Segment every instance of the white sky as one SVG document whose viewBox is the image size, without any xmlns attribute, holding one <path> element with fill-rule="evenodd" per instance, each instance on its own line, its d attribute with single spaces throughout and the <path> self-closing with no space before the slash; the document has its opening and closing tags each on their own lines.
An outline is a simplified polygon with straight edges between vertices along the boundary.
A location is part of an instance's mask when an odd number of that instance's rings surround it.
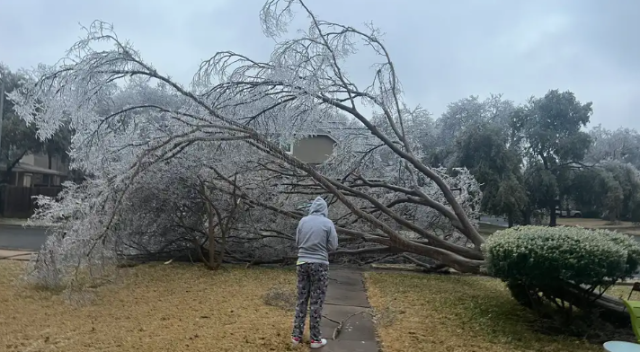
<svg viewBox="0 0 640 352">
<path fill-rule="evenodd" d="M 635 110 L 640 93 L 640 2 L 635 0 L 540 0 L 534 1 L 488 0 L 425 1 L 413 0 L 307 0 L 307 4 L 323 19 L 358 26 L 371 21 L 385 33 L 385 42 L 392 54 L 410 103 L 420 104 L 438 117 L 450 102 L 472 95 L 486 96 L 490 93 L 501 93 L 520 104 L 532 95 L 542 96 L 550 89 L 572 90 L 582 102 L 594 101 L 592 124 L 600 123 L 609 128 L 630 127 L 640 129 L 640 120 Z M 131 40 L 147 61 L 184 84 L 188 83 L 201 61 L 222 50 L 233 50 L 264 61 L 274 44 L 262 35 L 258 16 L 263 0 L 127 0 L 0 0 L 0 60 L 12 69 L 55 63 L 82 34 L 79 24 L 87 25 L 97 19 L 112 23 L 120 38 Z M 370 81 L 370 57 L 362 56 L 364 65 L 351 67 L 351 75 L 363 83 Z"/>
</svg>

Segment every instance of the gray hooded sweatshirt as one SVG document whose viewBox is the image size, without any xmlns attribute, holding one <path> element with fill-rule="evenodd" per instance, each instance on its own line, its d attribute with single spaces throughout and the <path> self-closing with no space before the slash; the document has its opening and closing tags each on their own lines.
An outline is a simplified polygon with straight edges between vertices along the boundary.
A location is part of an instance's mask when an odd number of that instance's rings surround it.
<svg viewBox="0 0 640 352">
<path fill-rule="evenodd" d="M 309 211 L 309 215 L 301 219 L 298 225 L 296 233 L 296 244 L 298 248 L 298 262 L 313 263 L 320 263 L 329 264 L 328 257 L 328 252 L 336 250 L 338 245 L 338 239 L 334 224 L 328 217 L 328 207 L 326 202 L 321 197 L 317 197 L 310 206 Z"/>
</svg>

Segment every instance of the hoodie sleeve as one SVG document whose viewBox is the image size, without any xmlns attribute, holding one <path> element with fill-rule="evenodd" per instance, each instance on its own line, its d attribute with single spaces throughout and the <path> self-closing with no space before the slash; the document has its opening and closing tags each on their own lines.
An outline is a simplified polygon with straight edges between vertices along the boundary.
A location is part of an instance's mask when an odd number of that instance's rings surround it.
<svg viewBox="0 0 640 352">
<path fill-rule="evenodd" d="M 296 248 L 299 248 L 300 246 L 300 238 L 299 234 L 300 230 L 300 223 L 299 221 L 296 231 L 295 240 Z"/>
<path fill-rule="evenodd" d="M 334 251 L 337 249 L 338 245 L 338 239 L 336 230 L 334 225 L 331 221 L 330 227 L 330 231 L 328 241 L 328 246 L 327 246 L 329 251 Z"/>
</svg>

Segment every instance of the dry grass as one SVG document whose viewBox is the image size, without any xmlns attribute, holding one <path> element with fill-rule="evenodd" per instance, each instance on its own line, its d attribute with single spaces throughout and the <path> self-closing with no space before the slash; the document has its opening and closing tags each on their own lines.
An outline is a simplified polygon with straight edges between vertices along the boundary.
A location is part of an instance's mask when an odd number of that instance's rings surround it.
<svg viewBox="0 0 640 352">
<path fill-rule="evenodd" d="M 640 236 L 640 225 L 634 224 L 630 222 L 626 222 L 612 223 L 606 220 L 598 219 L 572 218 L 558 218 L 557 221 L 558 225 L 571 226 L 580 226 L 585 228 L 606 229 L 620 232 L 632 235 Z"/>
<path fill-rule="evenodd" d="M 529 311 L 518 305 L 501 282 L 490 278 L 467 276 L 450 276 L 386 273 L 367 273 L 366 277 L 370 302 L 376 310 L 391 309 L 396 313 L 392 324 L 378 326 L 378 331 L 384 352 L 424 351 L 439 352 L 470 352 L 537 351 L 553 352 L 570 351 L 602 351 L 601 347 L 568 337 L 550 336 L 538 333 L 532 328 L 537 318 Z"/>
<path fill-rule="evenodd" d="M 214 273 L 192 265 L 173 264 L 169 265 L 156 264 L 124 269 L 124 283 L 97 288 L 94 301 L 91 305 L 75 308 L 63 302 L 63 298 L 50 292 L 21 287 L 13 282 L 23 269 L 23 263 L 2 261 L 0 265 L 0 350 L 28 352 L 43 351 L 87 352 L 96 351 L 143 352 L 174 351 L 290 351 L 291 313 L 284 310 L 264 304 L 265 293 L 276 285 L 281 287 L 294 286 L 295 276 L 286 271 L 255 268 L 247 269 L 236 267 Z"/>
</svg>

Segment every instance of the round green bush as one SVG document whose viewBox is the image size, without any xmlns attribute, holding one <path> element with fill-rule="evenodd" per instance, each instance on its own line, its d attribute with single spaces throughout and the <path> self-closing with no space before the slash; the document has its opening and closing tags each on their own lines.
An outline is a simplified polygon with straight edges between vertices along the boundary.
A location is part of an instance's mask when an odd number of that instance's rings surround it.
<svg viewBox="0 0 640 352">
<path fill-rule="evenodd" d="M 636 272 L 640 263 L 640 245 L 632 238 L 623 234 L 606 230 L 596 230 L 577 227 L 557 227 L 526 226 L 512 228 L 497 232 L 488 238 L 482 248 L 486 259 L 488 273 L 508 283 L 540 288 L 553 286 L 567 282 L 591 287 L 611 284 L 620 279 L 630 277 Z"/>
</svg>

